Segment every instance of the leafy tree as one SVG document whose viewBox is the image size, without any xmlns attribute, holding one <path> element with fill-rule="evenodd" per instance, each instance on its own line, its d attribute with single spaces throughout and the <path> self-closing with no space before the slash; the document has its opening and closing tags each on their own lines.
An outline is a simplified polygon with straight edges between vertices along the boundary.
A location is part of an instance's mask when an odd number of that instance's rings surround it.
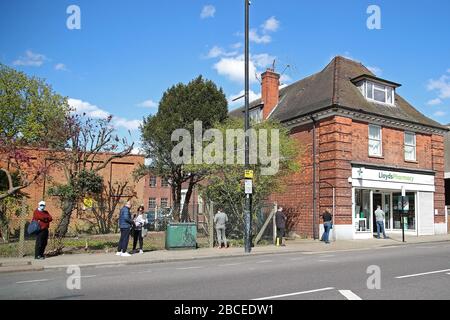
<svg viewBox="0 0 450 320">
<path fill-rule="evenodd" d="M 204 165 L 209 174 L 205 179 L 205 183 L 200 186 L 200 192 L 205 199 L 223 207 L 229 216 L 230 224 L 230 237 L 239 238 L 243 237 L 244 216 L 243 212 L 244 204 L 244 176 L 245 166 L 242 162 L 237 160 L 243 151 L 242 146 L 235 142 L 232 152 L 236 160 L 231 164 L 219 165 L 221 164 Z M 266 121 L 252 126 L 258 138 L 264 129 L 268 133 L 268 146 L 271 146 L 272 140 L 272 130 L 278 130 L 279 134 L 279 169 L 275 175 L 264 175 L 262 169 L 267 165 L 262 163 L 259 156 L 255 164 L 250 165 L 250 169 L 254 171 L 252 206 L 252 214 L 254 218 L 259 213 L 268 197 L 272 194 L 278 192 L 282 192 L 285 186 L 284 179 L 290 175 L 299 171 L 300 167 L 299 159 L 302 152 L 301 146 L 289 136 L 289 131 L 279 123 L 271 121 Z M 244 130 L 244 122 L 240 119 L 230 119 L 224 123 L 216 126 L 221 132 L 223 139 L 222 144 L 226 145 L 227 130 Z M 263 146 L 258 139 L 258 143 L 253 144 L 254 150 L 259 150 Z M 223 163 L 227 163 L 226 152 L 223 152 Z"/>
<path fill-rule="evenodd" d="M 41 177 L 51 163 L 43 164 L 32 161 L 30 148 L 41 148 L 58 149 L 65 145 L 65 137 L 62 133 L 70 110 L 67 99 L 55 93 L 50 86 L 40 79 L 28 76 L 0 63 L 0 173 L 0 184 L 7 185 L 0 190 L 0 201 L 17 193 L 31 184 Z M 14 182 L 14 175 L 20 178 Z"/>
<path fill-rule="evenodd" d="M 49 194 L 58 197 L 60 200 L 62 211 L 62 215 L 55 232 L 56 238 L 61 239 L 66 235 L 69 226 L 72 213 L 80 201 L 87 196 L 96 196 L 103 192 L 104 182 L 99 172 L 107 166 L 113 159 L 121 158 L 130 154 L 133 148 L 134 144 L 129 145 L 125 139 L 120 140 L 111 124 L 112 118 L 111 116 L 106 119 L 95 120 L 82 115 L 72 115 L 67 125 L 65 134 L 67 138 L 67 143 L 65 152 L 56 160 L 58 166 L 65 173 L 65 184 L 56 184 L 49 189 Z"/>
<path fill-rule="evenodd" d="M 172 159 L 171 154 L 177 143 L 171 141 L 172 133 L 178 129 L 187 129 L 193 138 L 194 134 L 194 121 L 202 121 L 203 132 L 212 127 L 215 123 L 224 121 L 228 115 L 227 101 L 222 89 L 218 89 L 214 83 L 199 76 L 186 85 L 181 83 L 172 87 L 165 92 L 160 102 L 158 113 L 145 119 L 142 128 L 142 145 L 147 157 L 152 161 L 148 167 L 140 170 L 140 174 L 151 173 L 167 179 L 171 187 L 172 197 L 174 201 L 174 216 L 176 220 L 180 220 L 181 189 L 184 183 L 188 183 L 188 188 L 181 220 L 185 222 L 188 218 L 187 210 L 194 187 L 205 178 L 206 172 L 203 168 L 196 169 L 192 165 L 188 170 L 184 164 L 175 164 Z M 191 154 L 195 151 L 192 147 Z"/>
</svg>

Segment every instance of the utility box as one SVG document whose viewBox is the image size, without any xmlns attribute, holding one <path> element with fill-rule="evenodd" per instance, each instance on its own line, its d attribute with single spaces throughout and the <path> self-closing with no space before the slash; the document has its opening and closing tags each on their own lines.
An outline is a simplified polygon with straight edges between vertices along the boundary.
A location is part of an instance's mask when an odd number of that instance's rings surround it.
<svg viewBox="0 0 450 320">
<path fill-rule="evenodd" d="M 196 223 L 169 223 L 166 230 L 165 239 L 165 246 L 166 250 L 181 249 L 197 249 L 197 227 Z"/>
</svg>

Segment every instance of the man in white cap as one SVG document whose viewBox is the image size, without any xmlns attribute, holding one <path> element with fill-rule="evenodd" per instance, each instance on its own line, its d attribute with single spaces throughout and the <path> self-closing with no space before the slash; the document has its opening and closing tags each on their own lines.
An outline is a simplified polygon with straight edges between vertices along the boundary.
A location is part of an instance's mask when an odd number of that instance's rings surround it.
<svg viewBox="0 0 450 320">
<path fill-rule="evenodd" d="M 50 214 L 45 210 L 46 206 L 45 201 L 40 201 L 37 208 L 34 212 L 33 216 L 33 220 L 38 222 L 40 229 L 37 233 L 35 247 L 35 259 L 45 259 L 44 255 L 45 249 L 47 245 L 49 233 L 48 229 L 52 218 Z"/>
</svg>

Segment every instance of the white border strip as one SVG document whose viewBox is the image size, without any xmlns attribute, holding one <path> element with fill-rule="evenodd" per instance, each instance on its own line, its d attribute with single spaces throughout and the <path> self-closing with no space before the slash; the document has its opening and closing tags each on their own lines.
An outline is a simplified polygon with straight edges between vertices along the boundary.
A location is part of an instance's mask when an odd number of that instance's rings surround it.
<svg viewBox="0 0 450 320">
<path fill-rule="evenodd" d="M 340 293 L 348 300 L 362 300 L 362 299 L 350 290 L 339 290 Z"/>
<path fill-rule="evenodd" d="M 318 292 L 325 291 L 327 291 L 335 289 L 336 288 L 330 287 L 326 288 L 324 288 L 320 289 L 307 291 L 299 292 L 292 293 L 279 295 L 261 298 L 253 299 L 251 299 L 256 301 L 259 300 L 267 300 L 280 298 L 292 296 L 300 295 Z"/>
<path fill-rule="evenodd" d="M 396 277 L 396 279 L 400 279 L 407 278 L 416 277 L 420 276 L 433 274 L 442 273 L 450 271 L 450 269 L 445 269 L 447 270 L 443 270 L 428 272 L 423 273 L 408 275 Z"/>
</svg>

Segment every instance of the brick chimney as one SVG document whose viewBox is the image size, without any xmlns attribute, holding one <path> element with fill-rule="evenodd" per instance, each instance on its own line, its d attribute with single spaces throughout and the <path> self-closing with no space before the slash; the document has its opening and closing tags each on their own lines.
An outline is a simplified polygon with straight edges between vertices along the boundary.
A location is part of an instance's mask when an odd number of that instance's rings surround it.
<svg viewBox="0 0 450 320">
<path fill-rule="evenodd" d="M 267 69 L 267 71 L 262 74 L 262 100 L 264 104 L 263 113 L 263 119 L 266 120 L 272 111 L 277 105 L 279 101 L 279 96 L 280 76 L 277 72 L 276 74 L 273 69 Z"/>
</svg>

